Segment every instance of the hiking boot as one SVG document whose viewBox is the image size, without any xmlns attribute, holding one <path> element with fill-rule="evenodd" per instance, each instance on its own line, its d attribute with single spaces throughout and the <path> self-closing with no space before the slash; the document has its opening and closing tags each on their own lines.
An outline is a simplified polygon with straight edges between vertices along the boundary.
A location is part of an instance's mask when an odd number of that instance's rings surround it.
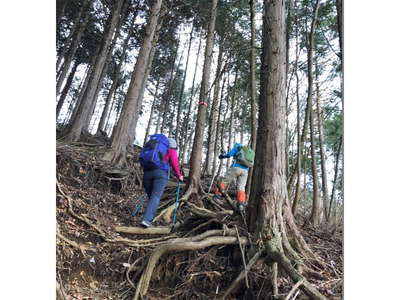
<svg viewBox="0 0 400 300">
<path fill-rule="evenodd" d="M 150 223 L 150 222 L 143 220 L 140 225 L 145 228 L 149 228 L 154 226 Z"/>
</svg>

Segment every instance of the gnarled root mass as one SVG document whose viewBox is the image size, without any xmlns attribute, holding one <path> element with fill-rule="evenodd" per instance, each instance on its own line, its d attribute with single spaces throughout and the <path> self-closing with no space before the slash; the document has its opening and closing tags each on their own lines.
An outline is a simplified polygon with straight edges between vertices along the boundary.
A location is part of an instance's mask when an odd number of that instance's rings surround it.
<svg viewBox="0 0 400 300">
<path fill-rule="evenodd" d="M 293 240 L 282 241 L 283 248 L 276 247 L 272 239 L 256 245 L 251 242 L 257 239 L 250 236 L 233 200 L 224 192 L 226 199 L 214 200 L 207 193 L 201 196 L 201 205 L 192 201 L 190 189 L 182 198 L 175 227 L 171 227 L 171 217 L 175 207 L 175 188 L 173 184 L 168 185 L 160 204 L 159 215 L 154 227 L 145 229 L 139 226 L 144 208 L 140 209 L 136 215 L 132 216 L 144 192 L 139 179 L 142 175 L 136 165 L 137 153 L 133 152 L 128 158 L 128 171 L 112 173 L 110 167 L 99 159 L 105 150 L 98 146 L 58 144 L 57 151 L 57 292 L 59 298 L 134 299 L 265 299 L 273 295 L 273 275 L 271 263 L 278 262 L 277 277 L 275 281 L 276 296 L 283 299 L 299 293 L 312 299 L 339 299 L 342 285 L 341 234 L 339 229 L 334 237 L 326 235 L 323 231 L 303 231 L 286 223 L 285 228 L 292 237 L 294 232 L 305 239 L 297 241 Z M 287 245 L 294 245 L 293 251 L 298 257 L 293 256 Z M 303 242 L 309 249 L 300 251 Z"/>
</svg>

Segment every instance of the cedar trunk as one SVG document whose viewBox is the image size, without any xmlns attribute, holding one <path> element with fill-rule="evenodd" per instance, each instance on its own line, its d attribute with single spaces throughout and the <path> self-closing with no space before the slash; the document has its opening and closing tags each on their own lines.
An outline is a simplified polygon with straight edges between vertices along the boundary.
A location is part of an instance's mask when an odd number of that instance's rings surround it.
<svg viewBox="0 0 400 300">
<path fill-rule="evenodd" d="M 59 100 L 56 107 L 56 120 L 58 117 L 65 100 L 72 83 L 74 76 L 78 67 L 80 63 L 79 60 L 76 60 L 71 71 L 69 75 L 66 83 L 64 87 Z"/>
<path fill-rule="evenodd" d="M 190 159 L 189 187 L 195 194 L 199 192 L 201 188 L 200 181 L 200 177 L 202 158 L 202 151 L 204 136 L 204 132 L 206 117 L 207 106 L 206 106 L 209 90 L 209 82 L 212 58 L 212 52 L 214 41 L 214 34 L 217 5 L 218 0 L 213 0 L 211 10 L 206 43 L 203 72 L 200 91 L 199 102 L 204 104 L 199 105 L 198 109 L 195 133 L 192 151 Z"/>
<path fill-rule="evenodd" d="M 189 139 L 186 137 L 190 136 L 188 134 L 189 122 L 192 108 L 192 104 L 195 93 L 195 82 L 198 64 L 199 55 L 201 48 L 202 39 L 200 39 L 198 48 L 196 58 L 194 73 L 192 83 L 191 94 L 189 103 L 188 107 L 188 111 L 185 116 L 184 123 L 184 132 L 180 141 L 180 145 L 179 148 L 184 150 L 182 150 L 181 154 L 182 152 L 180 163 L 184 162 L 184 159 Z"/>
<path fill-rule="evenodd" d="M 69 49 L 68 53 L 57 81 L 56 88 L 56 96 L 58 96 L 61 91 L 61 88 L 65 78 L 70 68 L 70 66 L 75 56 L 75 54 L 88 21 L 89 16 L 90 0 L 85 0 L 82 6 L 82 8 L 77 18 L 77 23 L 74 25 L 79 27 L 76 31 L 76 36 L 75 33 L 72 37 L 72 43 Z M 81 22 L 82 15 L 85 15 Z"/>
<path fill-rule="evenodd" d="M 260 86 L 259 117 L 257 136 L 256 161 L 249 204 L 249 212 L 248 219 L 250 232 L 257 241 L 263 240 L 265 257 L 268 263 L 275 262 L 279 264 L 291 278 L 295 282 L 303 279 L 305 283 L 302 287 L 303 291 L 312 299 L 328 299 L 321 294 L 301 276 L 293 266 L 290 257 L 299 258 L 297 252 L 293 250 L 292 243 L 303 254 L 307 252 L 310 256 L 314 256 L 307 245 L 298 230 L 292 215 L 289 204 L 286 184 L 285 165 L 286 114 L 285 110 L 286 78 L 285 20 L 284 7 L 284 1 L 276 0 L 264 0 L 264 9 L 263 48 Z M 291 232 L 291 240 L 287 237 Z"/>
<path fill-rule="evenodd" d="M 223 53 L 223 40 L 221 39 L 219 47 L 219 51 L 218 58 L 216 73 L 215 84 L 213 95 L 213 100 L 210 113 L 209 120 L 209 128 L 208 143 L 206 163 L 206 174 L 208 175 L 212 174 L 213 170 L 213 163 L 215 159 L 214 154 L 215 156 L 216 140 L 216 124 L 218 115 L 219 107 L 219 99 L 220 85 L 221 69 Z"/>
<path fill-rule="evenodd" d="M 68 141 L 78 141 L 92 112 L 94 99 L 97 88 L 101 75 L 102 71 L 104 67 L 111 42 L 113 35 L 119 19 L 122 7 L 123 1 L 117 1 L 112 12 L 111 19 L 107 32 L 105 36 L 103 45 L 101 45 L 101 49 L 99 54 L 96 59 L 89 81 L 88 85 L 85 91 L 81 104 L 77 108 L 77 112 L 75 117 L 72 122 L 70 131 L 69 132 L 67 138 Z"/>
<path fill-rule="evenodd" d="M 314 58 L 314 34 L 315 26 L 318 14 L 320 0 L 317 0 L 316 4 L 315 4 L 313 17 L 310 30 L 308 37 L 307 62 L 308 68 L 308 83 L 307 106 L 309 107 L 310 127 L 311 153 L 312 164 L 311 165 L 312 169 L 313 189 L 313 203 L 311 217 L 311 221 L 314 226 L 316 226 L 320 223 L 321 219 L 322 212 L 321 208 L 321 203 L 318 190 L 318 175 L 316 163 L 315 143 L 314 138 L 314 114 L 312 101 L 313 95 L 314 76 L 313 72 Z"/>
<path fill-rule="evenodd" d="M 139 113 L 137 109 L 140 93 L 140 91 L 144 81 L 145 68 L 148 66 L 148 62 L 158 21 L 163 0 L 157 0 L 151 10 L 151 14 L 147 25 L 146 26 L 145 37 L 139 52 L 125 100 L 118 124 L 114 133 L 111 151 L 105 154 L 104 159 L 108 160 L 117 165 L 125 165 L 126 161 L 126 149 L 133 135 L 131 123 L 134 121 L 134 116 Z"/>
</svg>

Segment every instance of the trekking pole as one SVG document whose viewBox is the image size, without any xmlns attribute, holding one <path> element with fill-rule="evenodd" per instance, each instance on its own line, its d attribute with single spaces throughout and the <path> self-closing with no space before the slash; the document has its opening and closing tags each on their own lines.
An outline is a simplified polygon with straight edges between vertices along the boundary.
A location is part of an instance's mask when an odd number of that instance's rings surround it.
<svg viewBox="0 0 400 300">
<path fill-rule="evenodd" d="M 143 195 L 139 197 L 139 201 L 134 210 L 132 213 L 133 218 L 138 212 L 139 212 L 142 207 L 144 203 L 144 201 L 147 196 L 146 192 L 144 195 L 143 193 Z"/>
<path fill-rule="evenodd" d="M 214 180 L 218 172 L 221 162 L 221 159 L 218 164 L 218 168 L 216 168 L 213 176 L 212 179 L 208 192 L 209 193 L 210 193 Z M 222 154 L 225 154 L 225 151 L 222 151 Z"/>
<path fill-rule="evenodd" d="M 180 187 L 181 183 L 179 180 L 178 185 L 176 196 L 176 199 L 174 212 L 173 217 L 173 225 L 175 225 L 176 221 L 177 212 L 179 207 L 179 203 Z"/>
</svg>

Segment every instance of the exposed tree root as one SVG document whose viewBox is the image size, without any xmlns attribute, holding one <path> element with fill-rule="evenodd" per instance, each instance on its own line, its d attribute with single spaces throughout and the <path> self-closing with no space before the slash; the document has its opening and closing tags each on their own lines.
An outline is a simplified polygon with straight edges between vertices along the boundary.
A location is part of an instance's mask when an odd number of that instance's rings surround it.
<svg viewBox="0 0 400 300">
<path fill-rule="evenodd" d="M 262 251 L 259 251 L 251 258 L 246 267 L 232 283 L 228 289 L 227 289 L 222 298 L 223 299 L 225 299 L 227 297 L 238 288 L 240 284 L 245 277 L 246 272 L 250 271 L 253 266 L 254 265 L 258 262 L 262 260 L 261 255 L 262 255 Z"/>
<path fill-rule="evenodd" d="M 171 233 L 171 227 L 164 226 L 160 226 L 147 228 L 136 227 L 116 226 L 115 229 L 116 232 L 132 234 L 142 234 L 147 235 L 147 234 L 151 235 L 156 234 L 158 235 L 169 234 Z"/>
<path fill-rule="evenodd" d="M 223 198 L 215 199 L 208 194 L 201 195 L 200 190 L 188 187 L 188 191 L 181 198 L 181 207 L 178 216 L 180 222 L 177 232 L 166 226 L 147 228 L 134 227 L 141 215 L 131 216 L 137 198 L 144 192 L 138 186 L 141 176 L 140 171 L 111 175 L 105 173 L 104 163 L 93 156 L 105 150 L 92 147 L 88 149 L 65 145 L 57 148 L 57 269 L 60 274 L 57 286 L 57 300 L 64 300 L 61 292 L 64 287 L 66 300 L 73 296 L 79 299 L 130 299 L 134 296 L 155 299 L 215 299 L 223 295 L 223 299 L 240 299 L 251 296 L 255 299 L 264 299 L 271 296 L 273 285 L 278 299 L 293 300 L 300 293 L 308 295 L 312 299 L 324 300 L 320 293 L 337 300 L 341 292 L 342 278 L 341 241 L 338 233 L 337 240 L 329 238 L 329 234 L 323 228 L 302 230 L 296 224 L 303 219 L 291 218 L 284 203 L 275 223 L 276 231 L 256 239 L 255 236 L 244 238 L 248 233 L 239 216 L 235 200 L 224 191 Z M 159 220 L 170 224 L 175 206 L 175 182 L 171 182 L 164 194 L 160 208 Z M 279 264 L 277 284 L 271 285 L 269 280 L 273 280 L 272 268 L 264 266 L 260 263 Z M 277 254 L 268 250 L 271 236 L 280 238 Z M 137 157 L 137 152 L 127 160 L 131 168 Z M 252 240 L 256 241 L 250 248 L 239 247 L 245 243 L 249 245 Z M 82 271 L 90 276 L 82 281 Z M 246 272 L 250 288 L 246 290 Z M 106 176 L 118 180 L 109 181 Z M 95 264 L 90 260 L 95 257 Z M 320 264 L 318 257 L 323 259 Z"/>
<path fill-rule="evenodd" d="M 302 284 L 301 288 L 311 299 L 316 300 L 329 300 L 316 289 L 312 284 L 308 282 L 306 278 L 299 273 L 292 265 L 290 261 L 283 252 L 280 246 L 280 240 L 276 237 L 266 242 L 265 248 L 266 258 L 267 260 L 271 260 L 277 262 L 286 272 L 290 276 L 293 281 L 297 283 L 297 282 L 302 281 Z"/>
<path fill-rule="evenodd" d="M 303 283 L 303 281 L 301 280 L 299 281 L 293 286 L 291 290 L 287 295 L 285 298 L 285 300 L 290 300 L 290 299 L 295 292 Z"/>
<path fill-rule="evenodd" d="M 57 230 L 56 235 L 56 236 L 71 246 L 76 248 L 80 250 L 83 255 L 86 256 L 86 252 L 85 251 L 91 248 L 85 245 L 80 244 L 74 241 L 70 240 L 65 237 L 60 233 Z"/>
<path fill-rule="evenodd" d="M 214 218 L 223 217 L 227 215 L 233 215 L 233 211 L 231 210 L 224 210 L 219 212 L 215 212 L 207 209 L 203 207 L 199 207 L 194 204 L 187 202 L 188 207 L 189 205 L 189 210 L 193 213 L 201 217 L 210 218 Z"/>
<path fill-rule="evenodd" d="M 209 236 L 216 232 L 214 231 L 210 232 L 207 232 L 194 238 L 188 238 L 192 240 L 192 242 L 186 238 L 174 240 L 167 244 L 162 245 L 154 250 L 151 255 L 145 269 L 137 286 L 135 295 L 133 299 L 136 300 L 140 297 L 144 297 L 147 293 L 152 274 L 155 267 L 158 261 L 162 255 L 171 252 L 175 252 L 191 250 L 197 250 L 211 246 L 219 245 L 223 245 L 234 244 L 238 242 L 245 244 L 247 243 L 247 238 L 241 237 L 238 241 L 238 238 L 233 236 Z M 209 237 L 203 239 L 202 237 L 207 236 Z"/>
<path fill-rule="evenodd" d="M 158 221 L 162 218 L 164 222 L 169 223 L 171 223 L 172 219 L 172 214 L 175 208 L 175 203 L 172 204 L 168 206 L 168 207 L 164 209 L 154 218 L 153 222 L 157 222 Z"/>
</svg>

